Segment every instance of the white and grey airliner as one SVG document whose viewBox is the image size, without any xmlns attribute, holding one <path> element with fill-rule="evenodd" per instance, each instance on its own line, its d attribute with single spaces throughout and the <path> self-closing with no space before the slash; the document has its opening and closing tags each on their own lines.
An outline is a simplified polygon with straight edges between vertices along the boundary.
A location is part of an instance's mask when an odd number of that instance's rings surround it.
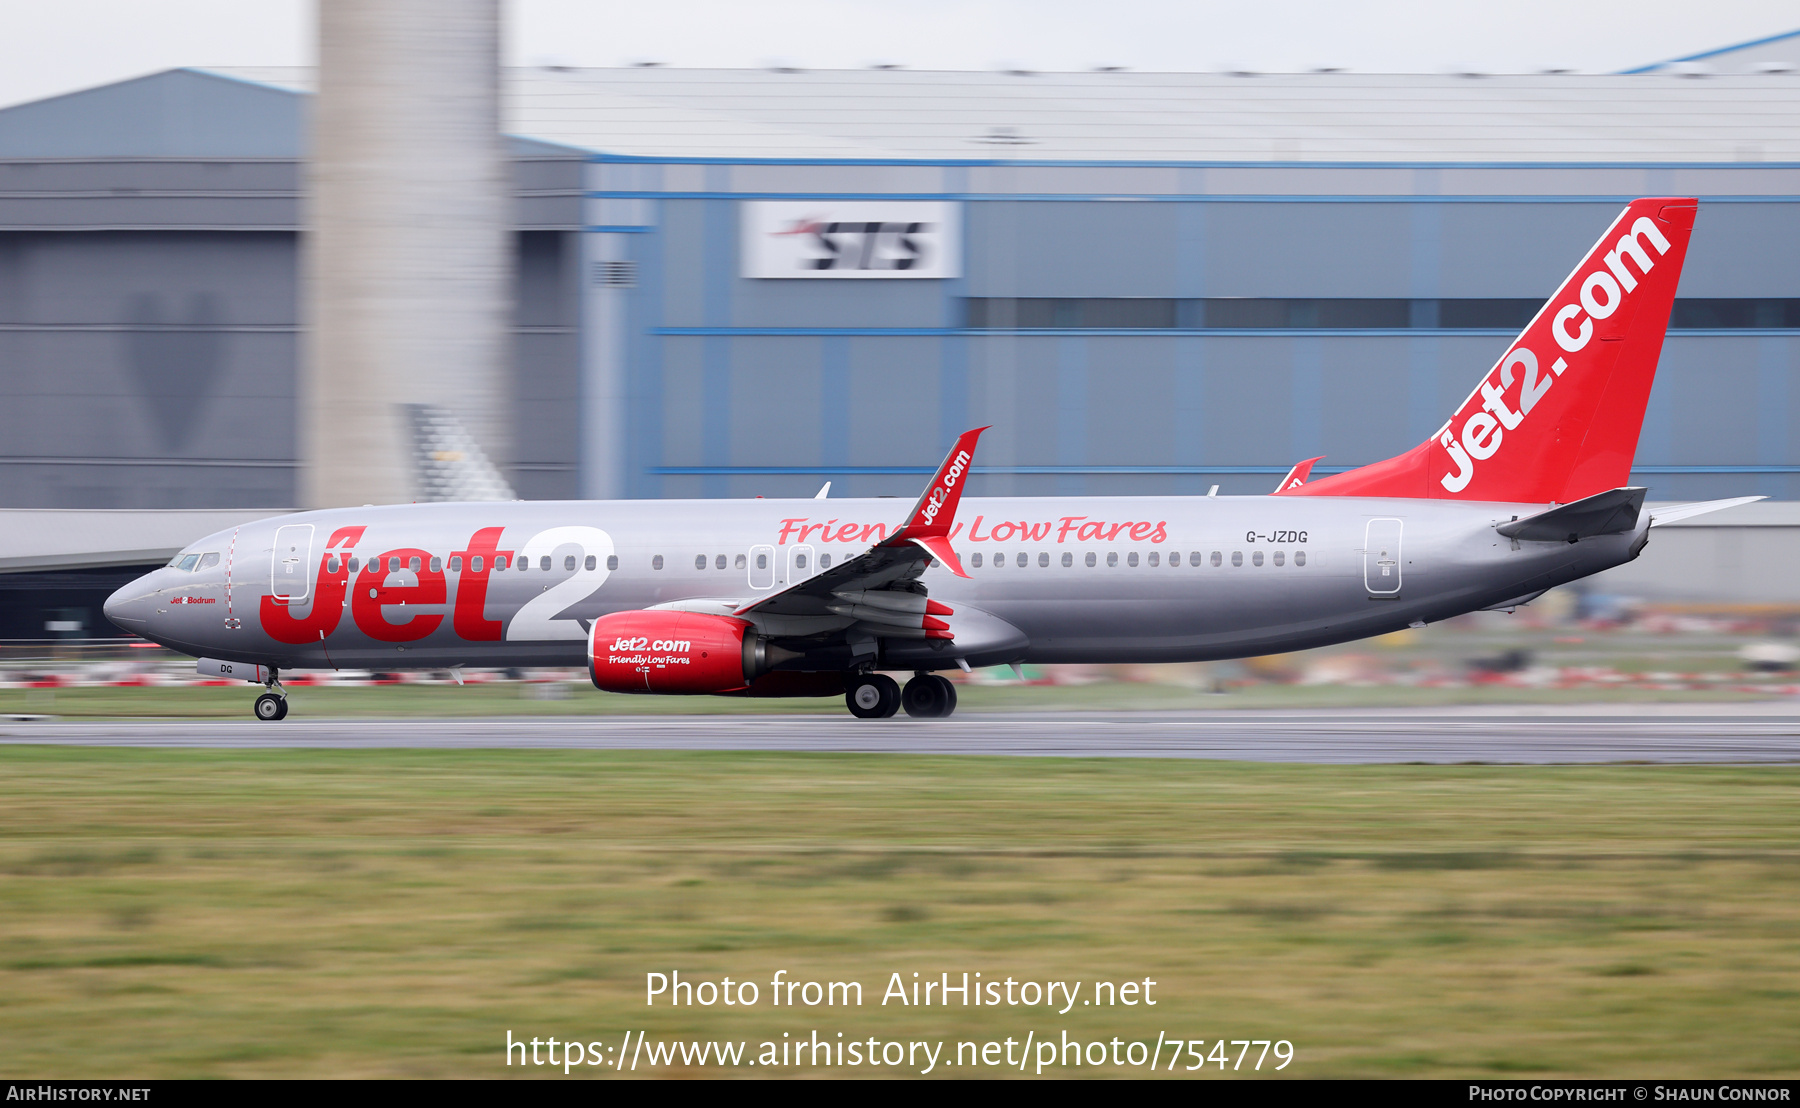
<svg viewBox="0 0 1800 1108">
<path fill-rule="evenodd" d="M 586 665 L 597 687 L 617 692 L 844 697 L 854 715 L 944 717 L 955 708 L 955 689 L 941 672 L 1020 662 L 1169 662 L 1250 656 L 1344 642 L 1477 610 L 1523 604 L 1546 590 L 1637 558 L 1655 524 L 1757 498 L 1687 504 L 1652 520 L 1628 474 L 1697 206 L 1691 198 L 1633 201 L 1436 435 L 1399 457 L 1310 482 L 1303 462 L 1269 496 L 961 498 L 980 430 L 963 434 L 910 512 L 893 499 L 514 502 L 377 506 L 302 512 L 209 535 L 110 598 L 104 611 L 116 625 L 199 658 L 201 671 L 264 684 L 254 712 L 267 720 L 287 715 L 282 671 Z M 915 675 L 901 688 L 888 671 Z"/>
</svg>

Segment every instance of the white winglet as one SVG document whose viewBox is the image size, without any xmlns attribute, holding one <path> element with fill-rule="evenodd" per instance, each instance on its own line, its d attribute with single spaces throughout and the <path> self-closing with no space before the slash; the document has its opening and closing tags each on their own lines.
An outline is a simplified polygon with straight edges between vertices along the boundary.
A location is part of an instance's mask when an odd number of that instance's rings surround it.
<svg viewBox="0 0 1800 1108">
<path fill-rule="evenodd" d="M 1766 496 L 1746 496 L 1712 501 L 1683 504 L 1659 510 L 1652 514 L 1651 527 L 1659 526 L 1701 515 L 1766 499 Z"/>
<path fill-rule="evenodd" d="M 822 500 L 828 498 L 828 494 L 831 487 L 832 482 L 827 481 L 815 495 L 814 499 Z"/>
</svg>

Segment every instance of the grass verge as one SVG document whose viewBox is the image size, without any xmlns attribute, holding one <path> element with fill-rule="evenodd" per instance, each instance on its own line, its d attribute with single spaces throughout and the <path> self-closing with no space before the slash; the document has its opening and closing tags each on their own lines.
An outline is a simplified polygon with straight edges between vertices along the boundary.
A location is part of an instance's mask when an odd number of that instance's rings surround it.
<svg viewBox="0 0 1800 1108">
<path fill-rule="evenodd" d="M 782 1034 L 977 1041 L 1068 1033 L 1082 1039 L 1290 1039 L 1296 1076 L 1659 1075 L 1795 1076 L 1800 1067 L 1792 1020 L 1800 989 L 1800 857 L 1793 833 L 1800 769 L 1664 767 L 1318 767 L 1151 761 L 543 751 L 152 751 L 0 748 L 0 1066 L 44 1076 L 505 1076 L 504 1035 L 618 1042 L 629 1028 L 657 1037 L 781 1042 Z M 968 972 L 993 980 L 1155 980 L 1155 1008 L 912 1008 L 878 1002 L 891 974 Z M 645 973 L 760 982 L 756 1007 L 645 1007 Z M 794 979 L 862 982 L 862 1007 L 773 1008 L 767 984 L 777 969 Z"/>
</svg>

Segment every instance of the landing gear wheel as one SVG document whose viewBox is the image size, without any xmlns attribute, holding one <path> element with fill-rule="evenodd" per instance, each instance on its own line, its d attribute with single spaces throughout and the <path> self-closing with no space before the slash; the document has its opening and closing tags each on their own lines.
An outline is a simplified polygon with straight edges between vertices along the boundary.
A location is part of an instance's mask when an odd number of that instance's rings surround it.
<svg viewBox="0 0 1800 1108">
<path fill-rule="evenodd" d="M 890 677 L 879 673 L 858 676 L 851 681 L 846 693 L 846 703 L 851 713 L 858 718 L 885 718 L 893 716 L 900 707 L 902 696 L 898 684 Z"/>
<path fill-rule="evenodd" d="M 271 692 L 267 692 L 258 696 L 254 704 L 254 713 L 259 720 L 272 721 L 283 719 L 287 713 L 286 699 Z"/>
<path fill-rule="evenodd" d="M 933 674 L 920 674 L 906 684 L 902 694 L 902 706 L 910 717 L 925 719 L 948 717 L 956 707 L 956 693 L 954 687 L 946 678 Z"/>
</svg>

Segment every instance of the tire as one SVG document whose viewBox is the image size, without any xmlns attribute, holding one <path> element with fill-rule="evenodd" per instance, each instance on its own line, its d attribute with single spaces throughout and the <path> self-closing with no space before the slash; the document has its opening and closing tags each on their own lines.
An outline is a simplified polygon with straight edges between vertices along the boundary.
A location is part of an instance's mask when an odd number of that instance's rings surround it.
<svg viewBox="0 0 1800 1108">
<path fill-rule="evenodd" d="M 900 706 L 902 697 L 898 684 L 891 678 L 883 674 L 870 674 L 851 679 L 846 694 L 846 703 L 850 713 L 859 718 L 887 718 L 893 716 Z"/>
<path fill-rule="evenodd" d="M 941 687 L 945 700 L 945 706 L 939 718 L 946 718 L 952 715 L 956 709 L 958 701 L 956 686 L 948 678 L 934 674 L 931 679 Z"/>
<path fill-rule="evenodd" d="M 955 699 L 954 691 L 946 679 L 932 674 L 918 675 L 906 684 L 902 694 L 902 706 L 910 717 L 922 719 L 946 718 L 954 709 Z"/>
<path fill-rule="evenodd" d="M 272 693 L 265 693 L 257 696 L 253 709 L 254 714 L 259 720 L 270 721 L 278 720 L 284 717 L 286 713 L 285 699 Z"/>
<path fill-rule="evenodd" d="M 289 710 L 289 703 L 284 695 L 280 700 L 279 712 L 275 719 L 282 720 L 287 717 Z"/>
</svg>

